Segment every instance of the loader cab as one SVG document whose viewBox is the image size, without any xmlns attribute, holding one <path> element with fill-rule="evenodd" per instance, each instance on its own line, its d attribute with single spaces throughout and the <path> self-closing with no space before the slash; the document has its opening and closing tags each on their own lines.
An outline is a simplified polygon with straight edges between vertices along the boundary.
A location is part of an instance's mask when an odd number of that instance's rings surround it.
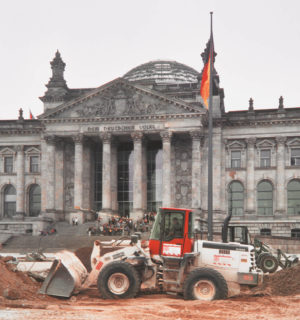
<svg viewBox="0 0 300 320">
<path fill-rule="evenodd" d="M 150 235 L 149 246 L 151 256 L 167 256 L 182 257 L 186 253 L 191 252 L 193 248 L 193 216 L 192 211 L 187 209 L 165 208 L 161 208 L 157 215 Z"/>
<path fill-rule="evenodd" d="M 247 245 L 251 244 L 251 241 L 249 232 L 247 227 L 245 226 L 229 226 L 228 229 L 228 236 L 229 242 L 236 242 Z"/>
</svg>

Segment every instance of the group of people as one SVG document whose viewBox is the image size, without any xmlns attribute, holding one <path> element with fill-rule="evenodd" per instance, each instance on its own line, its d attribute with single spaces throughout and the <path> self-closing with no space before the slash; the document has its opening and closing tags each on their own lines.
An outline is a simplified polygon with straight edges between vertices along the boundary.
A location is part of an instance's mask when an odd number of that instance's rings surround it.
<svg viewBox="0 0 300 320">
<path fill-rule="evenodd" d="M 135 232 L 146 232 L 150 231 L 152 225 L 155 218 L 156 213 L 154 212 L 144 213 L 144 217 L 134 222 L 131 218 L 125 217 L 113 216 L 109 217 L 108 222 L 104 223 L 103 224 L 101 216 L 102 215 L 98 216 L 96 225 L 89 227 L 87 231 L 89 235 L 129 235 Z"/>
</svg>

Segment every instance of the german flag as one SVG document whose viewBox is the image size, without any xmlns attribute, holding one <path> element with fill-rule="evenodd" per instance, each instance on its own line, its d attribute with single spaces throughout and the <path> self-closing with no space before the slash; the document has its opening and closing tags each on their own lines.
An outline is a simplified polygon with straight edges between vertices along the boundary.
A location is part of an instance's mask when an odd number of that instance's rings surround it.
<svg viewBox="0 0 300 320">
<path fill-rule="evenodd" d="M 213 68 L 213 57 L 214 48 L 213 43 L 213 38 L 212 33 L 209 41 L 208 52 L 208 58 L 206 63 L 203 69 L 200 90 L 200 94 L 203 100 L 204 104 L 207 109 L 209 108 L 208 104 L 208 100 L 210 96 L 210 90 L 211 84 L 212 78 L 211 80 L 211 75 Z"/>
</svg>

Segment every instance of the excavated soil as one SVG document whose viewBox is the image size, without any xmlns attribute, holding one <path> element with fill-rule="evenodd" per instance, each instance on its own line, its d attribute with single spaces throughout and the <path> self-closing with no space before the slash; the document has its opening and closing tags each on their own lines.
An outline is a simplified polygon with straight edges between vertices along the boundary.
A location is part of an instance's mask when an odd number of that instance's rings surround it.
<svg viewBox="0 0 300 320">
<path fill-rule="evenodd" d="M 68 299 L 61 299 L 38 294 L 40 284 L 27 275 L 14 270 L 14 265 L 6 262 L 7 259 L 0 258 L 0 320 L 22 320 L 26 319 L 33 320 L 47 319 L 68 320 L 87 319 L 96 320 L 132 320 L 139 319 L 163 320 L 170 319 L 175 320 L 192 319 L 215 320 L 230 320 L 234 319 L 249 320 L 300 320 L 300 266 L 280 271 L 270 276 L 266 276 L 263 284 L 255 288 L 249 289 L 241 295 L 231 299 L 208 302 L 198 301 L 186 301 L 179 297 L 162 294 L 154 294 L 150 295 L 140 294 L 136 299 L 112 300 L 102 300 L 96 288 L 92 288 Z"/>
<path fill-rule="evenodd" d="M 260 286 L 256 287 L 251 290 L 252 294 L 270 295 L 283 296 L 295 295 L 300 294 L 300 263 L 291 268 L 285 269 L 269 275 L 264 275 L 264 282 Z"/>
</svg>

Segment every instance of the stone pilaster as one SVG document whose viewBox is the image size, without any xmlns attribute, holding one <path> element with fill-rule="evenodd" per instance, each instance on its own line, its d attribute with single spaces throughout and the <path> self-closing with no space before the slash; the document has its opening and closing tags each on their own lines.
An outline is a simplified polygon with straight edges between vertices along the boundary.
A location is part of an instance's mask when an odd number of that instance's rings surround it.
<svg viewBox="0 0 300 320">
<path fill-rule="evenodd" d="M 190 133 L 192 140 L 192 207 L 195 211 L 201 209 L 201 143 L 202 135 L 200 131 L 196 130 L 195 131 L 191 131 Z"/>
<path fill-rule="evenodd" d="M 133 186 L 133 211 L 131 215 L 131 217 L 135 220 L 139 220 L 137 219 L 143 218 L 142 199 L 143 198 L 142 189 L 142 153 L 142 143 L 143 133 L 141 132 L 133 132 L 131 135 L 134 142 L 134 163 Z"/>
<path fill-rule="evenodd" d="M 82 206 L 83 202 L 83 138 L 84 138 L 82 134 L 80 134 L 73 137 L 74 142 L 75 146 L 74 167 L 74 205 L 75 209 L 79 210 L 83 208 Z"/>
<path fill-rule="evenodd" d="M 246 214 L 253 214 L 255 211 L 255 202 L 256 204 L 255 197 L 256 199 L 255 192 L 255 179 L 254 175 L 255 161 L 255 145 L 256 139 L 254 138 L 250 138 L 248 139 L 247 140 L 247 166 L 246 164 L 247 172 L 247 184 L 246 188 L 247 192 L 246 193 L 247 195 L 246 200 L 247 198 L 246 209 Z"/>
<path fill-rule="evenodd" d="M 111 212 L 112 209 L 111 192 L 111 141 L 112 137 L 110 133 L 103 133 L 101 136 L 102 140 L 103 150 L 103 154 L 102 175 L 102 211 L 107 212 Z"/>
<path fill-rule="evenodd" d="M 24 172 L 25 168 L 24 157 L 24 146 L 22 145 L 18 145 L 17 148 L 16 169 L 17 174 L 16 193 L 16 214 L 15 218 L 18 219 L 23 219 L 23 218 L 25 214 L 25 180 Z"/>
<path fill-rule="evenodd" d="M 286 192 L 285 187 L 285 147 L 286 137 L 276 137 L 277 147 L 277 151 L 276 160 L 277 164 L 276 171 L 276 184 L 277 188 L 276 189 L 276 209 L 275 213 L 280 215 L 284 213 L 285 211 L 285 196 Z"/>
<path fill-rule="evenodd" d="M 45 140 L 47 144 L 47 153 L 46 158 L 47 156 L 46 179 L 46 211 L 49 212 L 54 212 L 55 210 L 55 158 L 56 140 L 55 136 L 51 135 L 49 136 L 45 136 Z"/>
<path fill-rule="evenodd" d="M 160 133 L 162 139 L 163 145 L 163 192 L 162 199 L 163 207 L 170 207 L 172 206 L 171 199 L 171 142 L 172 132 L 168 131 L 164 131 Z"/>
</svg>

